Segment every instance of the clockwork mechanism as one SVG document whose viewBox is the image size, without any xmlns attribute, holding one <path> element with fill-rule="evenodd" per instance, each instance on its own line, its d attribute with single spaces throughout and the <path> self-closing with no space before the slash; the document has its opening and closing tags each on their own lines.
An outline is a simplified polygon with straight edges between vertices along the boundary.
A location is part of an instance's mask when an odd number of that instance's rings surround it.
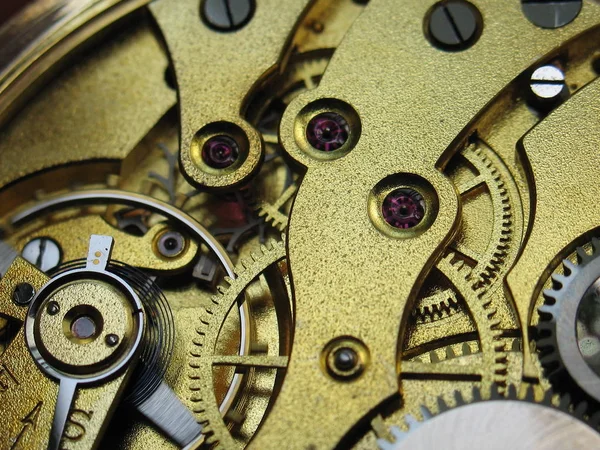
<svg viewBox="0 0 600 450">
<path fill-rule="evenodd" d="M 0 449 L 366 449 L 595 448 L 600 446 L 600 210 L 596 211 L 600 162 L 600 3 L 596 0 L 337 0 L 33 0 L 0 8 L 0 114 Z"/>
</svg>

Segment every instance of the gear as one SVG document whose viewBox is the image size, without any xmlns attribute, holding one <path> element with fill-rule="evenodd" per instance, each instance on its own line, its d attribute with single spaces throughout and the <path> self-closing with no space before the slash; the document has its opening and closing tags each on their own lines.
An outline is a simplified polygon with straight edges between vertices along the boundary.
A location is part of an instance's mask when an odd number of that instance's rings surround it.
<svg viewBox="0 0 600 450">
<path fill-rule="evenodd" d="M 459 391 L 455 391 L 451 407 L 442 397 L 438 398 L 437 407 L 438 411 L 435 415 L 427 407 L 421 407 L 422 422 L 411 416 L 405 416 L 406 432 L 397 426 L 390 427 L 390 434 L 395 438 L 393 442 L 381 438 L 377 441 L 381 450 L 429 449 L 436 448 L 469 450 L 485 448 L 498 450 L 507 448 L 530 449 L 537 448 L 554 449 L 573 448 L 577 449 L 598 448 L 600 444 L 600 437 L 595 430 L 598 426 L 598 418 L 586 419 L 583 415 L 584 407 L 570 408 L 570 398 L 556 399 L 549 390 L 540 402 L 535 401 L 534 391 L 530 386 L 523 395 L 519 395 L 512 384 L 504 398 L 496 387 L 488 394 L 476 388 L 473 389 L 471 401 L 467 401 Z M 558 428 L 561 432 L 555 433 Z"/>
<path fill-rule="evenodd" d="M 482 385 L 504 384 L 506 380 L 506 355 L 499 328 L 498 330 L 499 321 L 493 318 L 497 311 L 491 305 L 491 301 L 485 296 L 486 290 L 482 288 L 473 290 L 473 271 L 463 261 L 456 259 L 455 254 L 450 253 L 437 264 L 438 270 L 448 278 L 464 299 L 473 318 L 478 332 L 481 352 L 483 356 L 481 379 Z"/>
<path fill-rule="evenodd" d="M 513 229 L 513 210 L 504 179 L 510 178 L 504 172 L 503 164 L 491 150 L 484 145 L 474 145 L 465 149 L 462 154 L 478 171 L 480 179 L 484 179 L 488 190 L 494 212 L 493 225 L 488 245 L 474 270 L 474 274 L 476 281 L 475 288 L 480 288 L 486 286 L 491 286 L 492 281 L 500 271 L 502 265 L 506 259 Z M 469 193 L 464 191 L 463 195 Z"/>
<path fill-rule="evenodd" d="M 492 213 L 491 228 L 485 248 L 478 250 L 469 248 L 464 242 L 469 241 L 469 229 L 481 230 L 486 228 L 478 224 L 465 227 L 459 234 L 460 238 L 455 240 L 449 247 L 463 258 L 469 260 L 474 267 L 469 277 L 478 295 L 492 288 L 495 281 L 501 278 L 503 267 L 508 267 L 514 257 L 512 242 L 520 238 L 521 228 L 520 209 L 509 193 L 508 186 L 514 184 L 510 173 L 498 156 L 487 144 L 480 141 L 463 150 L 448 170 L 450 177 L 454 180 L 463 202 L 472 201 L 481 196 L 489 197 Z M 413 313 L 417 323 L 431 322 L 444 319 L 461 311 L 463 306 L 457 300 L 451 289 L 436 289 L 437 293 L 419 299 Z M 474 172 L 467 177 L 458 175 L 461 170 L 466 171 L 467 166 L 473 168 Z M 472 220 L 474 215 L 470 213 L 465 220 Z M 510 192 L 517 192 L 516 187 L 511 187 Z"/>
<path fill-rule="evenodd" d="M 540 360 L 549 379 L 556 389 L 569 392 L 578 400 L 590 400 L 595 409 L 600 403 L 600 368 L 598 364 L 600 349 L 600 333 L 597 325 L 600 318 L 600 311 L 598 310 L 600 269 L 600 240 L 595 238 L 591 240 L 592 253 L 588 254 L 582 246 L 576 249 L 576 263 L 566 258 L 562 263 L 564 274 L 555 272 L 552 276 L 552 287 L 544 291 L 545 303 L 539 307 L 540 320 L 537 327 L 539 333 L 538 346 L 541 355 Z"/>
<path fill-rule="evenodd" d="M 260 217 L 276 229 L 283 232 L 287 228 L 288 222 L 288 213 L 299 186 L 298 177 L 286 163 L 285 165 L 279 156 L 285 153 L 280 147 L 277 131 L 281 117 L 286 106 L 298 95 L 302 92 L 316 87 L 327 66 L 329 59 L 328 55 L 318 51 L 305 54 L 290 62 L 290 71 L 263 95 L 270 97 L 261 104 L 269 106 L 261 110 L 254 118 L 267 146 L 267 155 L 265 161 L 266 170 L 275 171 L 283 169 L 285 173 L 283 186 L 278 196 L 274 198 L 269 198 L 273 194 L 264 192 L 258 187 L 254 207 Z"/>
<path fill-rule="evenodd" d="M 427 353 L 417 356 L 412 359 L 413 361 L 424 362 L 433 364 L 454 359 L 473 356 L 471 355 L 480 354 L 480 346 L 478 341 L 467 341 L 457 344 L 453 344 L 432 350 Z"/>
<path fill-rule="evenodd" d="M 417 305 L 413 311 L 413 316 L 417 323 L 424 323 L 436 321 L 448 317 L 461 310 L 456 294 L 452 289 L 444 289 L 424 298 L 420 299 Z"/>
<path fill-rule="evenodd" d="M 283 349 L 276 355 L 269 355 L 264 348 L 262 354 L 253 354 L 253 345 L 242 337 L 238 356 L 231 358 L 219 355 L 218 344 L 220 332 L 228 316 L 241 297 L 250 289 L 252 282 L 272 268 L 282 277 L 278 264 L 286 258 L 285 241 L 272 241 L 261 247 L 262 255 L 252 255 L 252 261 L 241 261 L 236 273 L 236 279 L 225 277 L 226 286 L 219 286 L 219 294 L 212 297 L 212 306 L 203 311 L 189 357 L 190 375 L 192 382 L 190 386 L 190 401 L 198 422 L 204 425 L 204 431 L 207 442 L 227 448 L 235 448 L 239 445 L 235 442 L 223 417 L 226 414 L 238 422 L 242 420 L 241 413 L 232 406 L 238 394 L 231 386 L 240 385 L 240 378 L 244 375 L 236 371 L 227 393 L 220 405 L 216 398 L 213 376 L 213 367 L 220 365 L 226 365 L 240 369 L 256 367 L 278 369 L 285 369 L 288 360 Z M 284 303 L 278 305 L 291 311 L 289 300 L 286 298 Z"/>
</svg>

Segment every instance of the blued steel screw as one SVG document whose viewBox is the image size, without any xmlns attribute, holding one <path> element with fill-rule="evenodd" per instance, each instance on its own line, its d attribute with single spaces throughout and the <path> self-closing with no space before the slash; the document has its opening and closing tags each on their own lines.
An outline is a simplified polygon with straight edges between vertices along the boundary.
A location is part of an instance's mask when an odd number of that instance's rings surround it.
<svg viewBox="0 0 600 450">
<path fill-rule="evenodd" d="M 426 18 L 426 28 L 429 39 L 433 45 L 441 49 L 451 51 L 457 51 L 464 50 L 474 45 L 481 33 L 482 27 L 482 20 L 481 15 L 474 5 L 464 0 L 451 0 L 437 3 L 430 11 Z"/>
<path fill-rule="evenodd" d="M 204 0 L 202 4 L 202 18 L 207 25 L 215 30 L 229 32 L 238 30 L 245 26 L 251 19 L 254 13 L 255 7 L 255 0 Z"/>
<path fill-rule="evenodd" d="M 60 307 L 57 302 L 53 301 L 50 301 L 47 306 L 46 308 L 46 312 L 50 315 L 55 315 L 59 313 L 60 311 Z"/>
<path fill-rule="evenodd" d="M 119 338 L 117 335 L 113 334 L 109 334 L 105 337 L 105 341 L 108 346 L 112 347 L 118 344 L 119 340 Z"/>
<path fill-rule="evenodd" d="M 345 347 L 337 350 L 334 355 L 334 363 L 337 369 L 341 372 L 348 372 L 354 369 L 358 362 L 358 356 L 356 353 L 356 351 L 350 348 Z"/>
<path fill-rule="evenodd" d="M 13 293 L 13 300 L 17 305 L 21 306 L 25 306 L 29 304 L 33 299 L 35 295 L 35 289 L 30 284 L 26 283 L 22 283 L 17 285 Z"/>
<path fill-rule="evenodd" d="M 575 19 L 581 11 L 582 5 L 582 0 L 522 0 L 522 10 L 524 14 L 530 22 L 539 27 L 552 29 L 561 27 L 567 25 Z"/>
</svg>

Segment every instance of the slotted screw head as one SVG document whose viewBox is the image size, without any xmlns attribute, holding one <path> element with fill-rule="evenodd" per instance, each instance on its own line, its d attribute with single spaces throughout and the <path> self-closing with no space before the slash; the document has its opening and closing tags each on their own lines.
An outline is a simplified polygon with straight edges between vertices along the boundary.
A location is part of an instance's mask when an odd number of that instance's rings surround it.
<svg viewBox="0 0 600 450">
<path fill-rule="evenodd" d="M 238 30 L 244 27 L 252 18 L 255 8 L 255 0 L 204 0 L 202 4 L 202 18 L 206 25 L 218 31 L 229 32 Z"/>
<path fill-rule="evenodd" d="M 426 33 L 431 43 L 439 49 L 451 51 L 459 51 L 467 49 L 474 45 L 481 34 L 483 23 L 481 15 L 475 6 L 468 2 L 463 0 L 452 0 L 450 1 L 442 1 L 433 6 L 426 17 Z"/>
<path fill-rule="evenodd" d="M 552 29 L 559 28 L 572 22 L 580 13 L 582 6 L 582 0 L 522 0 L 522 11 L 529 21 L 538 27 Z"/>
</svg>

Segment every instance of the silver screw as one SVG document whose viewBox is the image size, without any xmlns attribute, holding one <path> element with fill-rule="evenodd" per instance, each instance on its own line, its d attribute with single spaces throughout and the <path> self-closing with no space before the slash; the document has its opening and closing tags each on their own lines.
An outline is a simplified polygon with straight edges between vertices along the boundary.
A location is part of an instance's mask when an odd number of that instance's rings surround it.
<svg viewBox="0 0 600 450">
<path fill-rule="evenodd" d="M 22 257 L 26 260 L 40 269 L 41 271 L 46 272 L 58 267 L 61 261 L 61 250 L 58 244 L 53 239 L 43 237 L 33 239 L 24 246 L 22 253 Z"/>
<path fill-rule="evenodd" d="M 559 68 L 553 65 L 546 65 L 536 69 L 531 76 L 530 81 L 530 88 L 534 98 L 535 106 L 545 108 L 550 108 L 554 107 L 568 96 L 569 91 L 567 86 L 564 72 Z"/>
</svg>

